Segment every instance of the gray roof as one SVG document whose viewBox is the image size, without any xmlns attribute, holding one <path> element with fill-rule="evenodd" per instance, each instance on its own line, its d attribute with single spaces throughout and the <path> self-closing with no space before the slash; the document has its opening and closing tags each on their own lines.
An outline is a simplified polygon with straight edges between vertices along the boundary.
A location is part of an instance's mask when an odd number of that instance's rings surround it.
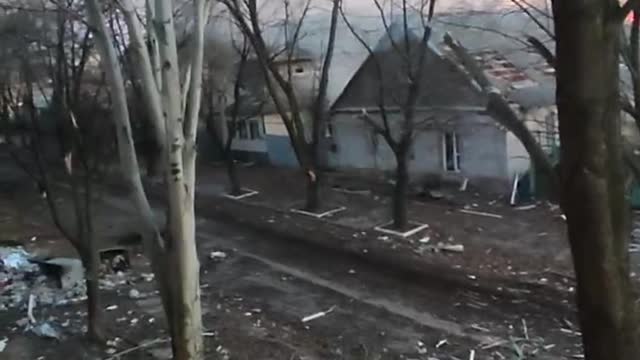
<svg viewBox="0 0 640 360">
<path fill-rule="evenodd" d="M 492 50 L 502 55 L 531 79 L 535 84 L 525 89 L 511 89 L 507 86 L 503 88 L 514 101 L 523 102 L 527 106 L 543 106 L 554 104 L 555 80 L 553 74 L 549 73 L 544 60 L 530 49 L 526 43 L 526 35 L 534 35 L 546 43 L 550 39 L 526 15 L 519 13 L 459 12 L 437 15 L 432 22 L 433 32 L 430 43 L 433 49 L 441 48 L 444 34 L 449 33 L 472 53 Z M 328 87 L 328 101 L 332 104 L 337 100 L 352 79 L 368 58 L 368 52 L 353 35 L 341 17 L 338 24 L 334 55 Z M 304 54 L 314 58 L 317 64 L 321 63 L 328 39 L 329 21 L 329 13 L 309 13 L 301 29 L 299 45 Z M 347 14 L 348 20 L 369 45 L 376 47 L 385 36 L 384 26 L 379 16 L 360 16 Z M 283 30 L 277 27 L 271 27 L 264 30 L 264 36 L 271 45 L 284 44 Z M 422 28 L 422 21 L 417 17 L 412 17 L 410 26 L 414 31 Z"/>
</svg>

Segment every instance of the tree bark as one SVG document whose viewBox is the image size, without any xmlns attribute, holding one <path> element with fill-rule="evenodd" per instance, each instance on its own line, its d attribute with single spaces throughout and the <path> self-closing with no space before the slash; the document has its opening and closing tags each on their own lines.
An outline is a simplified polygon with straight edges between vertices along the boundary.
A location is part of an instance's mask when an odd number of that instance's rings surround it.
<svg viewBox="0 0 640 360">
<path fill-rule="evenodd" d="M 407 155 L 407 151 L 400 150 L 395 153 L 397 166 L 396 168 L 394 193 L 393 198 L 393 227 L 398 230 L 405 230 L 408 224 L 408 205 L 409 183 L 409 179 Z"/>
<path fill-rule="evenodd" d="M 318 210 L 320 206 L 320 182 L 318 178 L 318 173 L 316 169 L 309 168 L 306 172 L 306 201 L 305 210 L 308 211 L 314 212 Z"/>
<path fill-rule="evenodd" d="M 85 278 L 87 298 L 88 316 L 88 335 L 91 340 L 101 343 L 105 340 L 102 325 L 102 312 L 99 295 L 99 255 L 97 251 L 89 249 L 83 258 L 83 265 L 86 271 Z"/>
<path fill-rule="evenodd" d="M 240 195 L 242 191 L 239 179 L 235 162 L 231 153 L 227 153 L 225 156 L 226 167 L 230 185 L 230 193 L 235 196 Z"/>
<path fill-rule="evenodd" d="M 562 206 L 567 216 L 568 232 L 577 283 L 577 302 L 586 360 L 636 360 L 640 352 L 640 324 L 629 272 L 628 246 L 630 208 L 625 196 L 625 183 L 619 100 L 618 39 L 621 23 L 616 0 L 595 0 L 575 1 L 555 0 L 553 5 L 556 34 L 557 74 L 557 98 L 561 143 Z"/>
</svg>

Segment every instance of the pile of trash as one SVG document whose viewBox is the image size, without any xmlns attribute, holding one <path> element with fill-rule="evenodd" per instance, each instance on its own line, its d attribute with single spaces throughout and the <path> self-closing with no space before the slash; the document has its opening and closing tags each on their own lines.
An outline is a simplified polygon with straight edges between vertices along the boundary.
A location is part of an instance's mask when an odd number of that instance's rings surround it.
<svg viewBox="0 0 640 360">
<path fill-rule="evenodd" d="M 84 281 L 84 270 L 79 259 L 65 258 L 37 259 L 21 247 L 0 247 L 0 310 L 25 307 L 28 303 L 30 296 L 36 296 L 40 304 L 57 305 L 67 304 L 86 298 L 86 289 Z"/>
</svg>

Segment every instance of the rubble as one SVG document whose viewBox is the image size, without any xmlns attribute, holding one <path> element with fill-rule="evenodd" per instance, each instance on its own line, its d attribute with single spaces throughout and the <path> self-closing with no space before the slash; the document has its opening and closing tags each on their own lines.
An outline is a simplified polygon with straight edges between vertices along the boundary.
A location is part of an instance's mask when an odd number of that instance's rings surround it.
<svg viewBox="0 0 640 360">
<path fill-rule="evenodd" d="M 0 353 L 2 353 L 5 349 L 7 345 L 9 339 L 5 337 L 1 340 L 0 341 Z"/>
<path fill-rule="evenodd" d="M 323 311 L 304 317 L 301 321 L 304 323 L 314 320 L 318 318 L 323 317 L 332 312 L 335 310 L 335 306 L 332 306 L 332 307 L 325 311 Z"/>
<path fill-rule="evenodd" d="M 0 305 L 0 309 L 5 309 L 26 306 L 31 296 L 41 304 L 50 305 L 57 305 L 66 303 L 70 299 L 84 296 L 86 292 L 84 280 L 84 271 L 80 260 L 67 258 L 44 259 L 35 259 L 21 247 L 0 247 Z"/>
<path fill-rule="evenodd" d="M 29 330 L 38 336 L 45 338 L 60 340 L 63 338 L 61 332 L 48 322 L 43 322 L 36 325 L 30 325 Z"/>
<path fill-rule="evenodd" d="M 209 254 L 209 258 L 212 260 L 221 261 L 226 259 L 227 258 L 227 254 L 225 252 L 219 251 L 214 251 Z"/>
</svg>

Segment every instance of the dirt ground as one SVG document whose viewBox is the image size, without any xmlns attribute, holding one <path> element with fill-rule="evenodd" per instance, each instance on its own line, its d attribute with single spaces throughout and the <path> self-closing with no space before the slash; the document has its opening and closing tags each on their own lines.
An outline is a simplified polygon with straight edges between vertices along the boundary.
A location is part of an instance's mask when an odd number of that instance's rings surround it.
<svg viewBox="0 0 640 360">
<path fill-rule="evenodd" d="M 418 224 L 428 224 L 428 228 L 406 239 L 399 239 L 380 233 L 368 241 L 391 242 L 390 247 L 417 254 L 427 259 L 445 257 L 452 267 L 469 269 L 469 273 L 488 273 L 511 277 L 533 283 L 545 284 L 553 282 L 565 290 L 571 290 L 573 281 L 571 256 L 566 239 L 564 221 L 557 206 L 544 201 L 538 202 L 522 208 L 509 206 L 506 196 L 498 196 L 474 191 L 471 187 L 463 192 L 456 189 L 443 189 L 445 199 L 433 200 L 415 193 L 409 204 L 409 219 Z M 392 186 L 378 179 L 374 181 L 347 177 L 342 174 L 328 173 L 325 179 L 326 184 L 321 197 L 327 209 L 346 208 L 321 220 L 344 225 L 356 230 L 367 231 L 390 221 L 391 199 L 388 195 Z M 246 188 L 260 191 L 257 195 L 241 199 L 242 202 L 267 206 L 286 211 L 303 206 L 304 189 L 299 172 L 280 169 L 240 166 L 240 180 Z M 202 196 L 223 194 L 227 186 L 224 168 L 204 165 L 199 167 L 199 191 Z M 464 253 L 433 253 L 433 247 L 439 244 L 464 245 Z M 637 253 L 632 253 L 633 271 L 640 272 L 640 258 Z M 476 213 L 486 213 L 494 216 L 484 216 Z"/>
<path fill-rule="evenodd" d="M 271 239 L 265 239 L 266 235 L 199 217 L 198 234 L 202 268 L 201 277 L 207 358 L 218 359 L 468 359 L 472 350 L 478 359 L 499 359 L 512 356 L 518 352 L 533 353 L 540 359 L 565 359 L 580 353 L 580 344 L 573 313 L 443 285 L 417 282 L 403 278 L 389 269 L 379 269 L 348 256 Z M 7 338 L 7 347 L 0 355 L 1 359 L 108 359 L 112 354 L 146 345 L 121 357 L 121 359 L 166 359 L 170 349 L 162 319 L 162 309 L 153 284 L 142 275 L 149 271 L 146 259 L 133 248 L 134 267 L 120 278 L 111 275 L 102 290 L 105 313 L 105 325 L 110 341 L 104 346 L 89 345 L 82 335 L 86 316 L 83 304 L 37 307 L 35 317 L 59 325 L 66 338 L 61 341 L 44 339 L 24 330 L 25 308 L 0 311 L 0 340 Z M 60 256 L 72 256 L 73 252 L 51 225 L 45 208 L 28 180 L 8 181 L 3 177 L 0 205 L 0 229 L 5 239 L 21 241 L 32 253 Z M 108 205 L 96 206 L 99 217 L 98 233 L 104 247 L 110 245 L 136 224 L 126 201 L 119 199 L 102 200 Z M 306 323 L 300 321 L 304 316 L 334 308 L 328 315 Z M 216 260 L 208 256 L 214 251 L 223 251 L 228 257 Z M 142 296 L 132 298 L 130 289 L 135 289 Z"/>
</svg>

